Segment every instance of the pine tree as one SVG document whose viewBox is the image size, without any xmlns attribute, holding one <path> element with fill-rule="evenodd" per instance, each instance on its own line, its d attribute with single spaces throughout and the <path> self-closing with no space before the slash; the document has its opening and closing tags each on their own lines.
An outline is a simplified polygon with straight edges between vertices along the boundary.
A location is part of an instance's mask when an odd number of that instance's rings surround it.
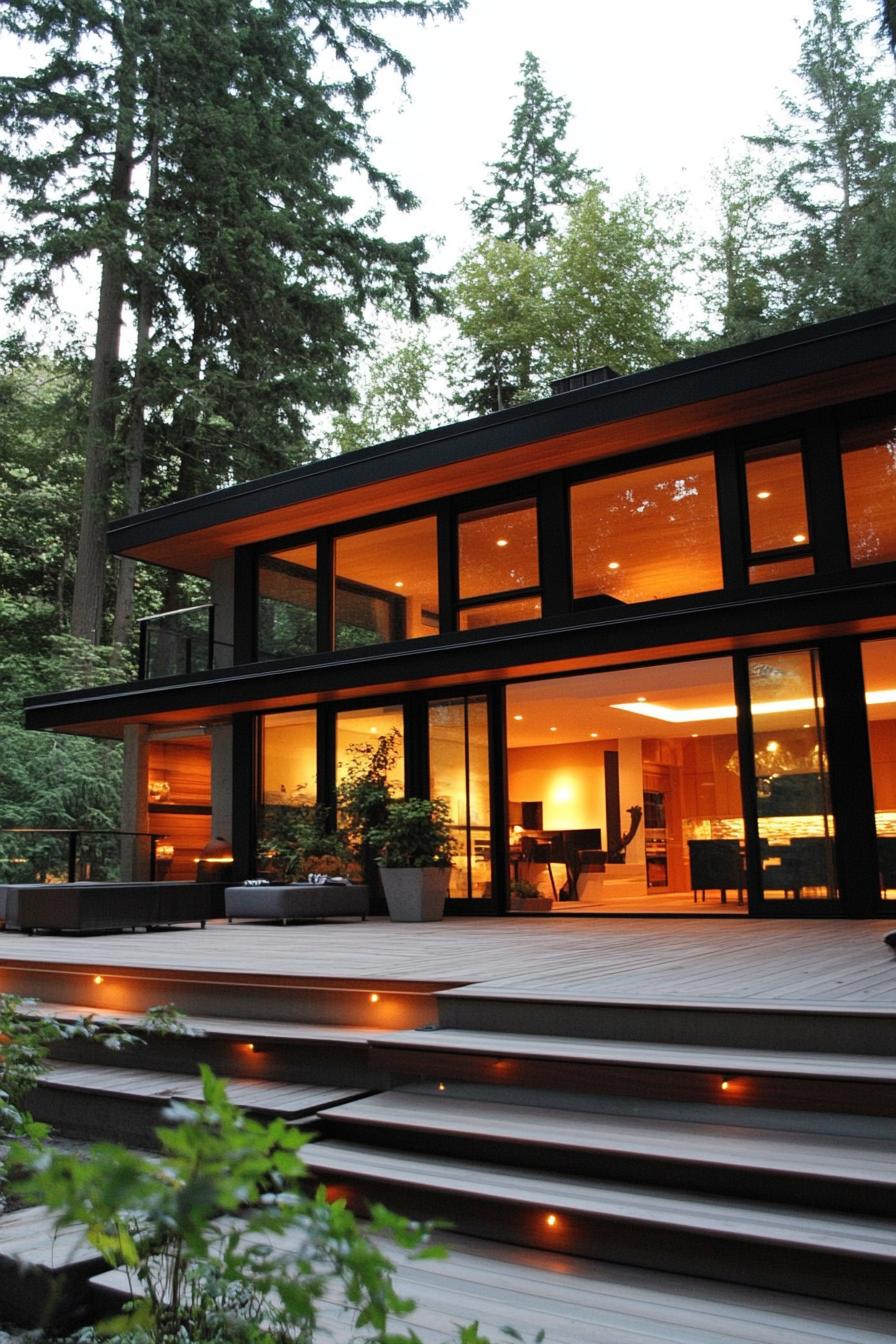
<svg viewBox="0 0 896 1344">
<path fill-rule="evenodd" d="M 309 415 L 347 399 L 350 356 L 364 344 L 367 308 L 389 299 L 416 316 L 433 290 L 422 238 L 394 244 L 382 236 L 380 207 L 359 208 L 345 184 L 350 176 L 366 194 L 409 211 L 415 198 L 373 162 L 366 121 L 378 70 L 409 74 L 409 63 L 375 28 L 378 19 L 455 16 L 467 0 L 66 0 L 7 0 L 0 25 L 38 46 L 43 57 L 34 72 L 0 81 L 0 169 L 21 227 L 0 241 L 0 256 L 17 264 L 10 295 L 14 306 L 51 298 L 59 271 L 90 257 L 99 261 L 100 287 L 83 493 L 81 541 L 72 615 L 72 631 L 97 642 L 103 631 L 104 529 L 126 446 L 132 508 L 147 452 L 155 454 L 156 478 L 189 493 L 307 452 Z M 138 348 L 130 368 L 120 361 L 120 328 L 133 314 Z"/>
<path fill-rule="evenodd" d="M 554 232 L 556 207 L 570 204 L 585 175 L 576 167 L 576 152 L 563 150 L 560 145 L 566 134 L 571 109 L 568 101 L 550 93 L 545 85 L 539 61 L 532 52 L 526 52 L 516 87 L 520 90 L 520 98 L 513 112 L 510 132 L 502 158 L 491 164 L 491 194 L 484 198 L 474 197 L 469 208 L 474 225 L 483 232 L 505 240 L 517 242 L 526 250 L 534 249 Z"/>
<path fill-rule="evenodd" d="M 786 118 L 773 124 L 768 134 L 749 139 L 774 156 L 778 195 L 793 217 L 790 245 L 777 262 L 783 292 L 783 310 L 787 322 L 814 321 L 874 306 L 896 297 L 896 146 L 892 135 L 896 107 L 896 80 L 883 76 L 862 52 L 873 24 L 847 19 L 843 0 L 814 0 L 813 15 L 804 28 L 797 72 L 803 84 L 802 98 L 782 98 Z"/>
</svg>

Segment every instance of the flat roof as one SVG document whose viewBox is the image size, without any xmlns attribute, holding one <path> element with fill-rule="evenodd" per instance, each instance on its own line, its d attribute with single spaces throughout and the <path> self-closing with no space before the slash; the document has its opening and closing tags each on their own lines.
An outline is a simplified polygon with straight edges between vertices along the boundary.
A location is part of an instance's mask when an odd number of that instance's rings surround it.
<svg viewBox="0 0 896 1344">
<path fill-rule="evenodd" d="M 624 376 L 340 456 L 322 459 L 199 496 L 184 499 L 111 523 L 108 532 L 110 551 L 188 572 L 209 575 L 212 564 L 238 546 L 491 484 L 616 455 L 653 444 L 676 441 L 896 388 L 896 304 Z M 837 386 L 832 389 L 830 375 L 838 371 Z"/>
</svg>

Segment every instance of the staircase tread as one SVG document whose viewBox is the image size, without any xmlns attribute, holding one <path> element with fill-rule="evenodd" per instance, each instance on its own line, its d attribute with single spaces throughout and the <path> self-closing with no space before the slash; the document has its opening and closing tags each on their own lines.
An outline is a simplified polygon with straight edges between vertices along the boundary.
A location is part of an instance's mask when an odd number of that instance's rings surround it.
<svg viewBox="0 0 896 1344">
<path fill-rule="evenodd" d="M 0 1214 L 0 1259 L 12 1260 L 22 1265 L 38 1266 L 50 1270 L 57 1270 L 70 1265 L 99 1266 L 104 1258 L 88 1240 L 86 1230 L 80 1223 L 54 1229 L 55 1213 L 43 1206 L 31 1206 Z"/>
<path fill-rule="evenodd" d="M 444 1340 L 454 1321 L 477 1319 L 481 1330 L 498 1336 L 503 1325 L 513 1325 L 529 1339 L 537 1328 L 544 1328 L 550 1344 L 579 1344 L 594 1339 L 598 1321 L 601 1344 L 789 1344 L 892 1344 L 896 1319 L 892 1313 L 766 1289 L 715 1282 L 701 1278 L 535 1250 L 457 1234 L 440 1233 L 438 1238 L 450 1252 L 446 1259 L 416 1260 L 385 1238 L 372 1238 L 396 1265 L 395 1282 L 400 1294 L 415 1298 L 419 1309 L 408 1319 L 425 1343 Z M 331 1285 L 321 1309 L 321 1321 L 335 1344 L 357 1337 L 352 1324 L 338 1309 L 338 1290 Z M 132 1295 L 126 1272 L 108 1269 L 90 1281 L 122 1298 Z"/>
<path fill-rule="evenodd" d="M 507 1140 L 586 1152 L 596 1150 L 644 1157 L 656 1156 L 705 1165 L 721 1165 L 888 1185 L 896 1189 L 896 1141 L 803 1133 L 795 1130 L 598 1113 L 591 1111 L 454 1098 L 445 1092 L 430 1097 L 413 1091 L 395 1090 L 342 1104 L 330 1110 L 327 1118 L 383 1126 L 462 1135 L 468 1140 Z"/>
<path fill-rule="evenodd" d="M 68 1090 L 125 1096 L 135 1099 L 201 1101 L 203 1096 L 202 1079 L 196 1076 L 134 1068 L 129 1069 L 103 1065 L 87 1065 L 49 1060 L 45 1067 L 45 1075 L 37 1086 Z M 263 1079 L 238 1079 L 228 1082 L 228 1097 L 236 1104 L 276 1114 L 308 1114 L 337 1103 L 360 1097 L 363 1089 L 325 1087 L 320 1085 L 273 1082 Z"/>
<path fill-rule="evenodd" d="M 392 1034 L 392 1028 L 330 1024 L 303 1023 L 262 1019 L 232 1018 L 184 1014 L 183 1021 L 187 1027 L 199 1029 L 205 1036 L 231 1038 L 240 1041 L 256 1039 L 277 1039 L 342 1044 L 350 1043 L 366 1045 L 369 1039 Z M 117 1022 L 131 1029 L 145 1026 L 145 1013 L 127 1010 L 110 1011 L 89 1006 L 42 1002 L 32 1006 L 28 1011 L 69 1022 L 81 1017 L 92 1016 L 95 1020 Z"/>
<path fill-rule="evenodd" d="M 318 1140 L 303 1148 L 303 1157 L 312 1172 L 338 1173 L 341 1179 L 384 1178 L 409 1186 L 466 1196 L 472 1191 L 491 1198 L 572 1215 L 598 1215 L 681 1230 L 686 1229 L 729 1239 L 749 1239 L 780 1246 L 798 1246 L 875 1258 L 896 1266 L 896 1222 L 876 1217 L 791 1209 L 775 1204 L 676 1192 L 647 1186 L 634 1189 L 620 1183 L 567 1177 L 503 1166 L 387 1150 L 354 1144 Z"/>
<path fill-rule="evenodd" d="M 629 1065 L 645 1065 L 734 1075 L 740 1073 L 821 1077 L 854 1081 L 896 1082 L 896 1062 L 895 1058 L 867 1055 L 691 1045 L 665 1043 L 481 1031 L 448 1028 L 424 1032 L 404 1030 L 379 1036 L 374 1043 L 378 1047 L 440 1051 L 497 1056 Z"/>
</svg>

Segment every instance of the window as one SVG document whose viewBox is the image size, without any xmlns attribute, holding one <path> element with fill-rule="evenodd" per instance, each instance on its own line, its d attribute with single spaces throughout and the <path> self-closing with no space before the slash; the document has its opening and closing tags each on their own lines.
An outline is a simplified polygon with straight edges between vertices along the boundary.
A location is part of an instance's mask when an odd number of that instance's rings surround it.
<svg viewBox="0 0 896 1344">
<path fill-rule="evenodd" d="M 862 647 L 863 665 L 872 769 L 881 894 L 887 900 L 896 902 L 896 637 L 865 642 Z"/>
<path fill-rule="evenodd" d="M 896 434 L 894 415 L 856 423 L 848 427 L 841 433 L 842 465 L 851 559 L 853 567 L 896 560 Z"/>
<path fill-rule="evenodd" d="M 449 893 L 452 898 L 481 899 L 491 897 L 492 875 L 489 786 L 488 707 L 484 696 L 472 696 L 432 702 L 429 707 L 429 741 L 430 797 L 446 799 L 450 810 L 455 846 Z"/>
<path fill-rule="evenodd" d="M 573 486 L 570 493 L 574 598 L 610 603 L 636 603 L 722 587 L 722 574 L 714 464 L 710 454 L 597 479 Z"/>
<path fill-rule="evenodd" d="M 337 648 L 348 648 L 422 637 L 439 632 L 438 568 L 436 519 L 429 517 L 338 538 L 335 547 L 335 615 Z"/>
<path fill-rule="evenodd" d="M 535 501 L 530 499 L 511 504 L 468 512 L 458 520 L 458 568 L 460 605 L 458 622 L 461 629 L 469 629 L 541 617 L 537 511 Z"/>
<path fill-rule="evenodd" d="M 290 859 L 298 852 L 299 838 L 309 810 L 317 803 L 317 712 L 313 709 L 300 709 L 261 716 L 261 793 L 258 823 L 258 860 L 261 871 L 289 868 Z"/>
<path fill-rule="evenodd" d="M 750 559 L 749 582 L 762 582 L 811 574 L 815 570 L 811 550 L 803 471 L 801 446 L 797 440 L 751 449 L 745 454 L 745 470 Z"/>
<path fill-rule="evenodd" d="M 317 548 L 313 543 L 274 552 L 260 557 L 258 567 L 258 613 L 257 658 L 266 659 L 313 652 L 317 649 Z"/>
</svg>

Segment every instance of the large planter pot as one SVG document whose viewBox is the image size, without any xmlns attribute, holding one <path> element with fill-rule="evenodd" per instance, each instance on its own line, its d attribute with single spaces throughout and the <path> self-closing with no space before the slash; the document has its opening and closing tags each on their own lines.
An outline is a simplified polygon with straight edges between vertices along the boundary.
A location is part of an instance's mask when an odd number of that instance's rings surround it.
<svg viewBox="0 0 896 1344">
<path fill-rule="evenodd" d="M 450 879 L 450 868 L 427 867 L 423 868 L 381 868 L 381 875 L 389 916 L 394 922 L 417 922 L 438 920 L 443 917 Z"/>
</svg>

